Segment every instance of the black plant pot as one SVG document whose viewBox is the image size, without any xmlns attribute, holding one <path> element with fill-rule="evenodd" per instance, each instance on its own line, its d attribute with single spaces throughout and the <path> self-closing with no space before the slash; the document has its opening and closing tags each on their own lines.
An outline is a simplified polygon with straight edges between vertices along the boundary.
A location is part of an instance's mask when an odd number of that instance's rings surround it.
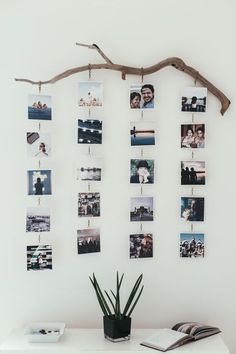
<svg viewBox="0 0 236 354">
<path fill-rule="evenodd" d="M 115 342 L 126 340 L 130 340 L 131 324 L 131 319 L 130 317 L 126 317 L 120 320 L 110 317 L 103 316 L 104 332 L 104 337 L 109 340 Z"/>
</svg>

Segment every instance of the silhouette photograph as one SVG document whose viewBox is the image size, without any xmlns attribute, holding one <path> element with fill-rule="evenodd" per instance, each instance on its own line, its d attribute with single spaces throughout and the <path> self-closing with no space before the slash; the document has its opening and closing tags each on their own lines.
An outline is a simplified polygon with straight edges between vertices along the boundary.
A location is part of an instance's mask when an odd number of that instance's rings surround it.
<svg viewBox="0 0 236 354">
<path fill-rule="evenodd" d="M 85 229 L 81 229 L 77 230 L 77 246 L 78 254 L 82 254 L 100 252 L 100 230 L 97 228 L 87 228 Z"/>
<path fill-rule="evenodd" d="M 205 185 L 205 162 L 203 161 L 181 161 L 181 185 Z"/>
<path fill-rule="evenodd" d="M 26 173 L 28 173 L 28 195 L 48 195 L 52 194 L 51 189 L 51 170 L 30 170 Z"/>
<path fill-rule="evenodd" d="M 182 102 L 181 111 L 184 112 L 206 112 L 206 110 L 207 88 L 203 87 L 187 87 L 183 89 L 182 96 Z"/>
<path fill-rule="evenodd" d="M 140 146 L 151 145 L 155 145 L 155 136 L 154 123 L 152 122 L 136 121 L 138 122 L 131 122 L 130 127 L 131 146 Z"/>
</svg>

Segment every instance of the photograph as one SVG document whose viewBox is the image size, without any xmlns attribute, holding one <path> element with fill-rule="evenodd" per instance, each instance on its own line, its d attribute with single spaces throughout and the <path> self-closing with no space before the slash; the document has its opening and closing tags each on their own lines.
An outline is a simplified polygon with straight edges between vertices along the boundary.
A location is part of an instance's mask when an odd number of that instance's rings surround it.
<svg viewBox="0 0 236 354">
<path fill-rule="evenodd" d="M 154 85 L 150 84 L 134 84 L 130 86 L 130 108 L 133 109 L 143 109 L 154 108 Z"/>
<path fill-rule="evenodd" d="M 39 245 L 27 246 L 27 271 L 34 270 L 41 270 L 52 269 L 52 246 L 47 245 L 43 245 Z"/>
<path fill-rule="evenodd" d="M 188 257 L 192 258 L 197 257 L 204 257 L 204 234 L 202 233 L 180 233 L 180 257 Z"/>
<path fill-rule="evenodd" d="M 88 228 L 84 229 L 81 229 L 77 230 L 77 246 L 78 254 L 84 254 L 89 253 L 100 252 L 100 229 L 98 228 Z"/>
<path fill-rule="evenodd" d="M 153 221 L 153 197 L 131 197 L 131 204 L 130 217 L 130 221 Z"/>
<path fill-rule="evenodd" d="M 51 157 L 51 141 L 50 134 L 38 132 L 28 132 L 26 133 L 27 147 L 27 156 L 30 158 L 36 157 L 39 158 L 44 158 Z"/>
<path fill-rule="evenodd" d="M 130 183 L 150 184 L 154 184 L 154 160 L 149 160 L 131 159 L 130 162 Z"/>
<path fill-rule="evenodd" d="M 32 95 L 28 95 L 28 119 L 43 120 L 50 120 L 53 118 L 52 117 L 51 96 L 41 95 L 34 95 L 30 94 Z"/>
<path fill-rule="evenodd" d="M 181 219 L 182 219 L 186 221 L 204 221 L 204 198 L 202 197 L 181 197 Z"/>
<path fill-rule="evenodd" d="M 28 172 L 27 170 L 28 178 L 28 195 L 48 195 L 52 194 L 51 189 L 51 170 L 29 170 Z"/>
<path fill-rule="evenodd" d="M 131 146 L 140 146 L 151 145 L 155 145 L 155 135 L 154 122 L 138 121 L 136 122 L 131 122 L 130 124 L 130 128 Z"/>
<path fill-rule="evenodd" d="M 204 148 L 205 146 L 205 124 L 182 124 L 181 127 L 181 148 Z"/>
<path fill-rule="evenodd" d="M 50 209 L 48 208 L 34 207 L 29 207 L 31 208 L 27 208 L 26 223 L 26 232 L 49 232 L 50 230 Z"/>
<path fill-rule="evenodd" d="M 85 81 L 83 82 L 78 82 L 78 105 L 81 107 L 101 107 L 103 103 L 103 87 L 101 82 Z"/>
<path fill-rule="evenodd" d="M 95 119 L 89 119 L 83 120 L 79 119 L 78 122 L 78 144 L 102 144 L 102 121 Z"/>
<path fill-rule="evenodd" d="M 181 161 L 181 185 L 205 185 L 205 161 Z"/>
<path fill-rule="evenodd" d="M 79 166 L 80 166 L 77 170 L 77 178 L 82 181 L 101 181 L 102 163 L 102 159 L 100 158 L 95 158 L 88 156 L 90 157 L 80 157 L 79 162 Z"/>
<path fill-rule="evenodd" d="M 141 233 L 143 234 L 132 234 L 130 235 L 129 248 L 129 254 L 131 259 L 134 258 L 152 258 L 153 256 L 153 235 L 150 233 L 145 234 Z"/>
<path fill-rule="evenodd" d="M 100 215 L 100 193 L 93 193 L 87 192 L 85 193 L 79 193 L 78 196 L 78 216 L 81 217 L 99 217 Z"/>
<path fill-rule="evenodd" d="M 181 111 L 184 112 L 206 112 L 206 110 L 207 88 L 203 87 L 185 87 L 182 91 L 182 102 Z"/>
</svg>

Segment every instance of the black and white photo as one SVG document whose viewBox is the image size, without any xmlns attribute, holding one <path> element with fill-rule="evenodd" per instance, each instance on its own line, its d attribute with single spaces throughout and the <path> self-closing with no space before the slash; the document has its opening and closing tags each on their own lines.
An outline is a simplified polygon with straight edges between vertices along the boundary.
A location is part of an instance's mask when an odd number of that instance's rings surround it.
<svg viewBox="0 0 236 354">
<path fill-rule="evenodd" d="M 78 196 L 78 216 L 81 217 L 96 217 L 100 216 L 100 193 L 96 192 L 98 193 L 85 192 L 87 193 L 79 193 Z"/>
<path fill-rule="evenodd" d="M 78 254 L 82 254 L 100 252 L 100 229 L 98 228 L 84 228 L 86 229 L 81 229 L 77 230 L 77 246 Z"/>
</svg>

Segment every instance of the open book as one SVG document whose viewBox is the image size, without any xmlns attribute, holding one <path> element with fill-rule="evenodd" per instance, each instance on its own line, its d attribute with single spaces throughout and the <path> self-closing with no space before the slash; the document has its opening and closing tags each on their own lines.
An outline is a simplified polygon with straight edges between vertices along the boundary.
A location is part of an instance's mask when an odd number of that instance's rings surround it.
<svg viewBox="0 0 236 354">
<path fill-rule="evenodd" d="M 193 341 L 216 334 L 221 332 L 219 328 L 198 323 L 194 322 L 182 322 L 175 325 L 170 329 L 167 328 L 156 330 L 154 334 L 149 337 L 140 344 L 157 350 L 166 351 L 180 346 L 190 341 Z"/>
</svg>

